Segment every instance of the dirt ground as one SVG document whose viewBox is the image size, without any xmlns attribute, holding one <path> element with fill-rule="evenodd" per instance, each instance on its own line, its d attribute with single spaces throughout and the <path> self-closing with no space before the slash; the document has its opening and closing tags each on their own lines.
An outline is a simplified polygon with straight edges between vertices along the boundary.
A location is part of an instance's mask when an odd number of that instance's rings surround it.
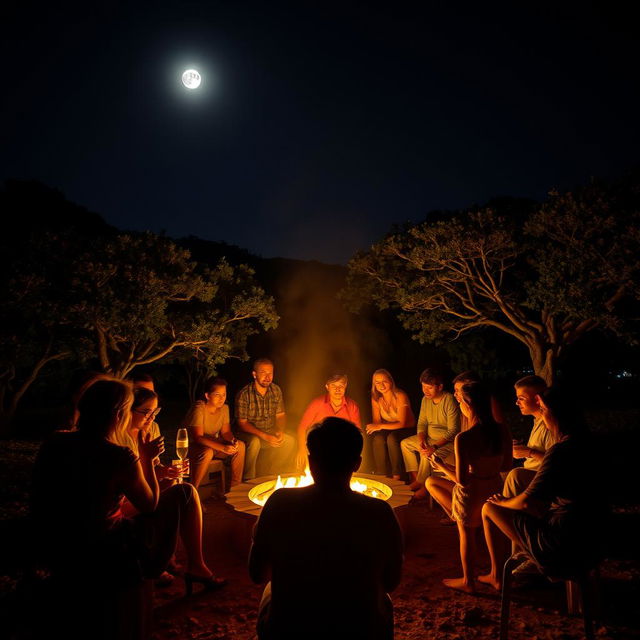
<svg viewBox="0 0 640 640">
<path fill-rule="evenodd" d="M 499 595 L 481 584 L 475 596 L 450 591 L 441 584 L 442 578 L 460 576 L 457 531 L 455 527 L 441 525 L 439 510 L 430 511 L 427 503 L 406 506 L 400 516 L 404 531 L 406 549 L 402 584 L 392 595 L 395 612 L 395 637 L 400 640 L 407 639 L 436 640 L 493 639 L 498 637 Z M 177 578 L 171 587 L 155 590 L 154 626 L 153 637 L 157 640 L 187 638 L 200 640 L 219 639 L 247 640 L 255 638 L 255 623 L 261 588 L 250 581 L 246 567 L 250 531 L 254 520 L 235 512 L 220 499 L 211 498 L 205 502 L 205 553 L 208 562 L 217 574 L 228 578 L 229 585 L 219 592 L 194 594 L 191 598 L 184 597 L 182 581 Z M 638 607 L 640 600 L 640 563 L 633 559 L 639 531 L 637 511 L 619 510 L 616 514 L 615 548 L 603 566 L 600 587 L 604 625 L 598 629 L 598 637 L 619 639 L 640 638 Z M 577 639 L 583 637 L 581 618 L 568 617 L 563 583 L 552 584 L 542 579 L 515 589 L 512 607 L 510 637 L 516 640 Z M 489 564 L 485 553 L 483 562 Z"/>
</svg>

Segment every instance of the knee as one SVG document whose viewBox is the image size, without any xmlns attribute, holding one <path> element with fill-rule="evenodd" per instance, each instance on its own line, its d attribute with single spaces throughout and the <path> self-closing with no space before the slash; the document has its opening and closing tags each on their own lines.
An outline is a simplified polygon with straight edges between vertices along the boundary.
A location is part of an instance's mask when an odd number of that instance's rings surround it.
<svg viewBox="0 0 640 640">
<path fill-rule="evenodd" d="M 434 492 L 432 490 L 437 486 L 437 482 L 434 478 L 433 476 L 428 476 L 426 480 L 425 485 L 426 489 L 430 493 Z"/>
<path fill-rule="evenodd" d="M 494 519 L 496 506 L 493 503 L 485 502 L 482 508 L 482 515 L 483 519 L 487 519 L 493 521 Z"/>
<path fill-rule="evenodd" d="M 183 483 L 175 484 L 168 489 L 167 491 L 172 493 L 178 501 L 182 504 L 186 504 L 193 500 L 198 495 L 197 491 L 193 485 L 184 481 Z"/>
</svg>

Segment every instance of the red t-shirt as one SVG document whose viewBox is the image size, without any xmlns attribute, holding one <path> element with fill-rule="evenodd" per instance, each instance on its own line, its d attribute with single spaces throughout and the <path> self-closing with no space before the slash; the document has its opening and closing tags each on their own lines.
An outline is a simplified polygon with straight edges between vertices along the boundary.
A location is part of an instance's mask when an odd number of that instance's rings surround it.
<svg viewBox="0 0 640 640">
<path fill-rule="evenodd" d="M 345 396 L 343 398 L 342 403 L 337 412 L 331 403 L 327 393 L 312 400 L 307 407 L 300 422 L 300 426 L 307 430 L 313 425 L 320 422 L 327 417 L 338 417 L 352 422 L 361 430 L 360 414 L 359 409 L 355 401 Z"/>
</svg>

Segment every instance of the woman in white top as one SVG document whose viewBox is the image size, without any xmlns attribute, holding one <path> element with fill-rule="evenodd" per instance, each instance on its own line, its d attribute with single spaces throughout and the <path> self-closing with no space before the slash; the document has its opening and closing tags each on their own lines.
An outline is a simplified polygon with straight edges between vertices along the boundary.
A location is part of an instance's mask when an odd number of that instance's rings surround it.
<svg viewBox="0 0 640 640">
<path fill-rule="evenodd" d="M 391 473 L 394 479 L 400 479 L 405 470 L 400 445 L 403 439 L 415 434 L 416 421 L 407 394 L 396 386 L 391 374 L 386 369 L 377 369 L 372 376 L 371 398 L 373 422 L 366 426 L 366 431 L 370 439 L 375 467 L 375 473 L 385 475 L 389 472 L 387 461 L 390 461 Z"/>
<path fill-rule="evenodd" d="M 206 380 L 204 390 L 204 399 L 198 401 L 192 406 L 183 423 L 184 427 L 188 429 L 190 438 L 189 455 L 191 467 L 193 471 L 193 484 L 197 488 L 206 474 L 209 464 L 213 458 L 230 460 L 231 472 L 231 486 L 238 484 L 242 481 L 245 453 L 245 444 L 235 438 L 231 430 L 229 407 L 225 404 L 227 393 L 227 383 L 224 379 L 215 377 Z"/>
</svg>

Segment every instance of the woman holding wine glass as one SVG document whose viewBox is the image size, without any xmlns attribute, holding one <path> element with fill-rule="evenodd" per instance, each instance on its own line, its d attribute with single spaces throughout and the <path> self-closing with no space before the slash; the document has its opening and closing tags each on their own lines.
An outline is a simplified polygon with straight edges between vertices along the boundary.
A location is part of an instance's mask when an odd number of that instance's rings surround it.
<svg viewBox="0 0 640 640">
<path fill-rule="evenodd" d="M 189 484 L 173 485 L 161 493 L 153 461 L 164 452 L 163 437 L 153 438 L 139 429 L 137 435 L 137 455 L 128 447 L 118 445 L 128 430 L 134 398 L 129 384 L 118 379 L 102 378 L 88 387 L 78 401 L 78 431 L 56 433 L 41 447 L 34 469 L 32 513 L 47 533 L 42 545 L 47 545 L 51 567 L 67 575 L 72 570 L 85 575 L 88 567 L 116 583 L 143 577 L 155 578 L 165 570 L 180 536 L 186 553 L 187 569 L 184 575 L 186 590 L 190 595 L 194 583 L 202 583 L 207 590 L 221 588 L 227 581 L 213 575 L 202 556 L 202 511 L 197 491 Z M 125 497 L 138 514 L 128 518 L 123 511 Z M 70 482 L 68 474 L 60 474 L 60 469 L 72 469 L 81 482 Z"/>
<path fill-rule="evenodd" d="M 120 445 L 129 447 L 137 456 L 138 453 L 138 433 L 149 434 L 151 440 L 158 438 L 161 434 L 155 418 L 161 410 L 158 404 L 158 396 L 154 391 L 144 387 L 138 387 L 133 389 L 134 398 L 131 413 L 131 421 L 125 432 L 116 436 L 115 442 Z M 188 474 L 188 464 L 165 466 L 157 457 L 154 464 L 161 491 L 163 491 L 177 482 L 180 482 L 182 477 Z"/>
</svg>

